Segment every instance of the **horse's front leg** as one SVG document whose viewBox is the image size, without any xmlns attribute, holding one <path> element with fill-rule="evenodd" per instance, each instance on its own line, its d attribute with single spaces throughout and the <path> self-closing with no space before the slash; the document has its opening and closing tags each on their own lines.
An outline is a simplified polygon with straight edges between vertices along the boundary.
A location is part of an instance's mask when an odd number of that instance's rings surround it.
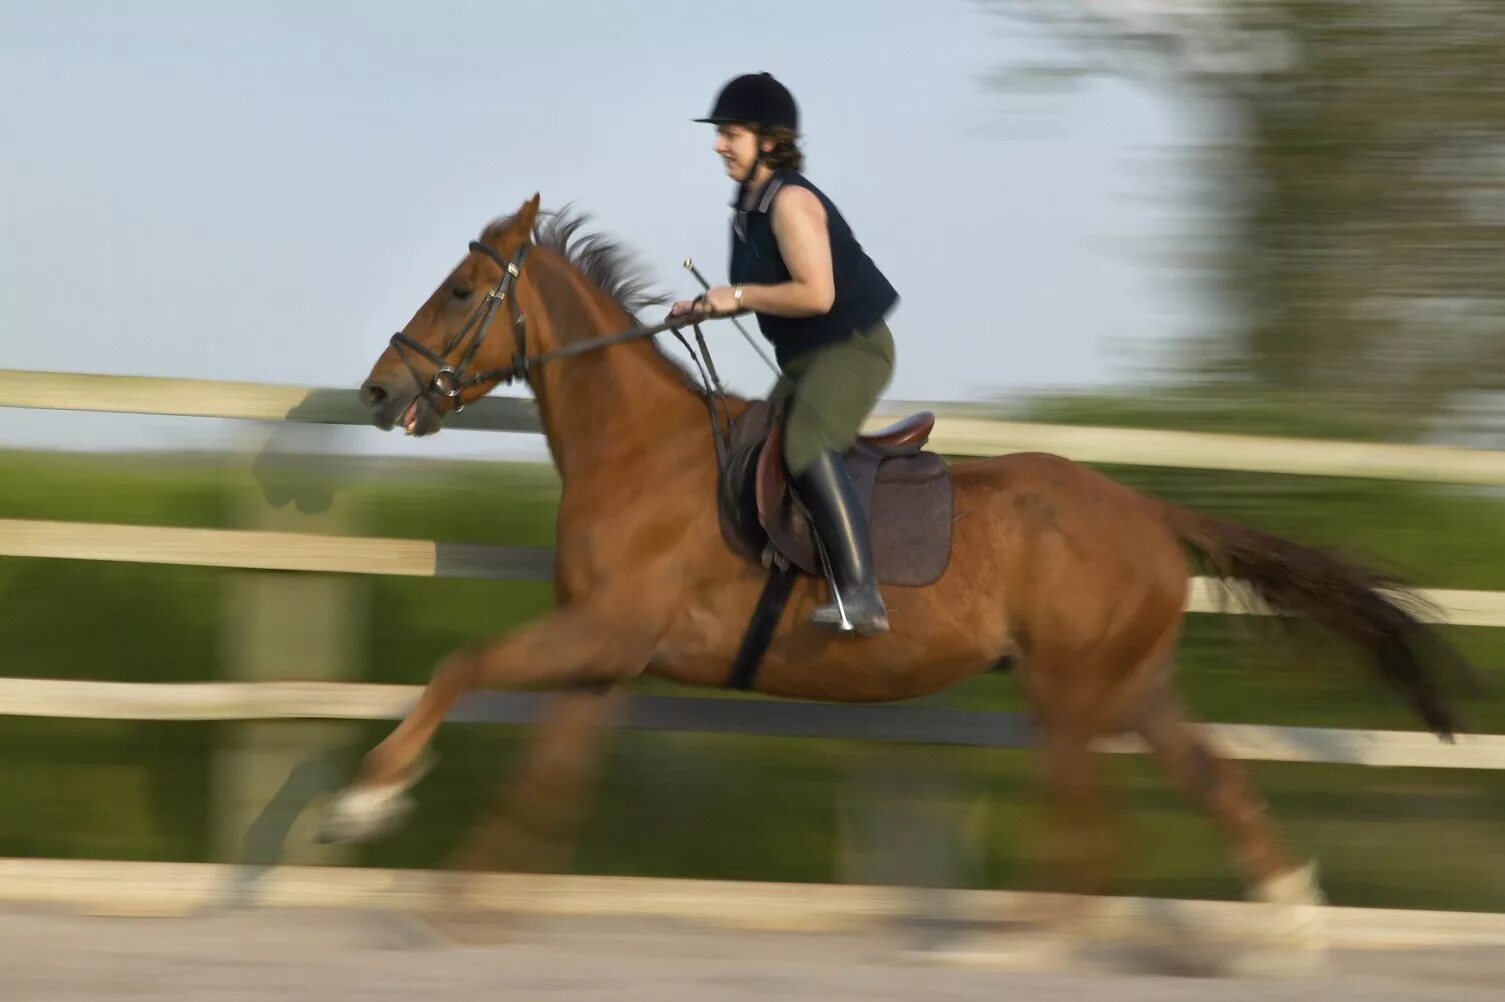
<svg viewBox="0 0 1505 1002">
<path fill-rule="evenodd" d="M 566 865 L 575 843 L 583 809 L 599 771 L 609 736 L 626 700 L 626 687 L 552 694 L 540 711 L 527 746 L 487 810 L 446 864 L 448 868 L 463 871 L 554 872 Z"/>
<path fill-rule="evenodd" d="M 336 798 L 322 834 L 329 841 L 371 838 L 396 825 L 411 805 L 406 792 L 422 775 L 421 758 L 441 723 L 460 696 L 475 687 L 560 690 L 594 686 L 609 687 L 638 675 L 649 662 L 660 634 L 652 618 L 594 605 L 561 609 L 513 634 L 454 652 L 440 664 L 418 702 L 392 733 L 366 756 L 352 784 Z"/>
</svg>

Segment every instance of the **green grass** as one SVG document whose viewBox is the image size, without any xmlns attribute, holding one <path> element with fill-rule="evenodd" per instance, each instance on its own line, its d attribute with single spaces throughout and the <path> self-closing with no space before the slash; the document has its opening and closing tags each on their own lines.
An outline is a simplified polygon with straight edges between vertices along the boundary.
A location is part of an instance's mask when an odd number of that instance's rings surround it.
<svg viewBox="0 0 1505 1002">
<path fill-rule="evenodd" d="M 962 806 L 940 815 L 935 836 L 958 839 L 972 856 L 960 882 L 981 887 L 1037 887 L 1047 838 L 1031 752 L 952 749 L 899 749 L 813 740 L 631 732 L 618 735 L 574 861 L 577 873 L 821 882 L 837 879 L 838 803 L 864 772 L 887 763 L 913 771 L 913 795 L 951 789 Z M 1250 769 L 1279 829 L 1294 850 L 1321 863 L 1324 886 L 1337 905 L 1505 911 L 1505 871 L 1496 848 L 1505 825 L 1505 781 L 1499 773 L 1438 770 L 1395 770 L 1261 763 Z M 1245 893 L 1226 843 L 1147 758 L 1108 756 L 1101 766 L 1122 827 L 1123 849 L 1112 893 L 1233 899 Z M 361 854 L 361 864 L 439 866 L 457 849 L 502 782 L 519 736 L 512 729 L 459 725 L 447 728 L 437 743 L 442 765 L 419 789 L 416 820 L 388 841 Z M 922 862 L 915 857 L 886 871 L 899 880 Z M 970 831 L 956 819 L 975 806 L 979 812 Z"/>
<path fill-rule="evenodd" d="M 962 840 L 972 855 L 961 882 L 982 887 L 1036 887 L 1046 832 L 1030 752 L 949 749 L 904 750 L 813 740 L 635 732 L 617 735 L 572 868 L 582 873 L 821 882 L 836 879 L 837 805 L 864 769 L 881 768 L 889 758 L 978 811 L 969 830 L 942 814 L 937 835 Z M 1496 849 L 1505 819 L 1505 783 L 1497 772 L 1380 769 L 1256 763 L 1250 769 L 1279 829 L 1296 851 L 1321 862 L 1324 886 L 1339 905 L 1505 911 L 1505 872 Z M 7 856 L 164 860 L 212 858 L 205 809 L 209 796 L 208 769 L 218 725 L 0 720 L 8 767 L 0 786 L 0 852 Z M 1226 844 L 1145 758 L 1106 756 L 1101 764 L 1123 828 L 1124 850 L 1111 893 L 1230 899 L 1244 893 Z M 418 809 L 410 825 L 359 854 L 357 865 L 442 867 L 492 800 L 524 733 L 520 728 L 456 724 L 440 732 L 440 767 L 417 789 Z M 382 732 L 373 725 L 364 729 L 362 748 Z"/>
<path fill-rule="evenodd" d="M 204 859 L 209 847 L 210 772 L 218 725 L 207 723 L 175 723 L 0 717 L 0 743 L 5 768 L 0 774 L 0 856 L 127 859 L 163 861 Z"/>
<path fill-rule="evenodd" d="M 907 752 L 833 742 L 702 735 L 625 733 L 616 743 L 576 861 L 583 872 L 819 881 L 833 879 L 838 797 L 870 755 L 918 756 L 980 804 L 976 867 L 966 879 L 977 886 L 1024 886 L 1042 841 L 1029 754 L 945 748 Z M 210 859 L 209 790 L 221 725 L 0 719 L 0 855 L 162 859 Z M 1505 832 L 1505 778 L 1502 773 L 1256 764 L 1250 768 L 1292 844 L 1323 862 L 1325 883 L 1337 903 L 1504 910 L 1505 884 L 1493 848 Z M 126 563 L 0 559 L 0 675 L 174 682 L 226 676 L 225 612 L 232 582 L 253 572 Z M 1110 474 L 1183 503 L 1300 539 L 1338 546 L 1405 570 L 1426 586 L 1505 589 L 1505 506 L 1485 492 L 1368 481 L 1121 468 Z M 1199 717 L 1220 722 L 1415 729 L 1410 711 L 1339 646 L 1301 630 L 1288 638 L 1247 617 L 1193 616 L 1180 648 L 1182 689 Z M 533 546 L 551 546 L 557 482 L 551 470 L 502 464 L 436 464 L 342 480 L 343 473 L 270 491 L 317 509 L 333 491 L 352 513 L 340 532 Z M 136 457 L 67 457 L 0 453 L 0 517 L 237 527 L 249 482 L 232 462 L 168 462 Z M 454 646 L 534 618 L 553 602 L 547 583 L 354 577 L 364 610 L 358 646 L 365 681 L 420 682 Z M 1123 809 L 1129 848 L 1118 892 L 1230 897 L 1241 893 L 1222 840 L 1144 759 L 1117 756 L 1103 762 Z M 440 732 L 441 769 L 421 786 L 416 823 L 358 858 L 365 865 L 433 866 L 454 850 L 501 780 L 522 732 L 517 728 L 452 725 Z M 978 708 L 1019 709 L 1015 680 L 993 674 L 932 698 L 931 703 Z M 1449 635 L 1484 666 L 1505 666 L 1505 630 L 1449 629 Z M 1495 692 L 1459 700 L 1476 727 L 1505 734 L 1505 696 Z M 384 733 L 384 725 L 361 726 L 362 748 Z M 641 691 L 680 691 L 664 682 L 644 681 Z"/>
</svg>

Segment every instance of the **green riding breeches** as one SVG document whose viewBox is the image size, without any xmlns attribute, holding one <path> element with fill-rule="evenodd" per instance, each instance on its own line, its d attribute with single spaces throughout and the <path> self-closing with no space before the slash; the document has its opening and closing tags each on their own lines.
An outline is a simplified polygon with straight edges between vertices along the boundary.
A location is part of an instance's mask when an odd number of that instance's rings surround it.
<svg viewBox="0 0 1505 1002">
<path fill-rule="evenodd" d="M 855 333 L 851 339 L 800 354 L 784 366 L 782 375 L 769 396 L 774 404 L 789 398 L 789 408 L 784 427 L 784 458 L 789 472 L 799 475 L 825 450 L 844 452 L 853 444 L 860 429 L 890 381 L 894 366 L 895 350 L 892 335 L 885 322 L 880 321 L 871 328 Z"/>
</svg>

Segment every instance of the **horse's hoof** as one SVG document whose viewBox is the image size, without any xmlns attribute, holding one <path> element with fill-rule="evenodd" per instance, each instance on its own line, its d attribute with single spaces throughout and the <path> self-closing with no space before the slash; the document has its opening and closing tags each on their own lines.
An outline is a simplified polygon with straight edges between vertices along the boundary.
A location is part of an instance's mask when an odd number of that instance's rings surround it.
<svg viewBox="0 0 1505 1002">
<path fill-rule="evenodd" d="M 1249 896 L 1257 905 L 1255 925 L 1231 951 L 1225 966 L 1225 973 L 1236 977 L 1270 979 L 1298 979 L 1324 975 L 1333 969 L 1329 952 L 1330 940 L 1327 924 L 1326 899 L 1319 886 L 1316 863 L 1309 863 L 1255 886 Z"/>
<path fill-rule="evenodd" d="M 1009 933 L 975 933 L 923 948 L 903 951 L 904 958 L 914 963 L 1020 971 L 1057 970 L 1070 966 L 1079 955 L 1082 944 L 1076 937 L 1062 933 L 1041 932 L 1035 933 L 1013 932 Z"/>
<path fill-rule="evenodd" d="M 1318 978 L 1335 973 L 1337 969 L 1330 954 L 1323 946 L 1315 944 L 1306 946 L 1253 947 L 1234 953 L 1225 964 L 1223 973 L 1232 977 L 1254 980 L 1301 980 Z"/>
<path fill-rule="evenodd" d="M 366 842 L 374 840 L 396 829 L 413 809 L 414 802 L 402 783 L 371 789 L 354 788 L 342 791 L 334 798 L 328 815 L 318 833 L 317 840 L 325 844 L 344 842 Z"/>
</svg>

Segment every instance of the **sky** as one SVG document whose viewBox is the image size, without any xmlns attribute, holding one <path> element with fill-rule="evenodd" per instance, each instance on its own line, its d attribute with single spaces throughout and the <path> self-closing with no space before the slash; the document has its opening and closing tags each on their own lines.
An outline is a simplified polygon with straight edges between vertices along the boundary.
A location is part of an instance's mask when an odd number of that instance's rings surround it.
<svg viewBox="0 0 1505 1002">
<path fill-rule="evenodd" d="M 1208 312 L 1153 259 L 1192 211 L 1193 183 L 1171 151 L 1196 139 L 1193 112 L 1145 85 L 1102 78 L 1040 101 L 987 88 L 985 74 L 1035 59 L 1048 40 L 991 4 L 950 0 L 785 2 L 523 0 L 106 2 L 0 0 L 0 225 L 0 368 L 226 379 L 352 388 L 485 224 L 540 191 L 546 208 L 571 203 L 638 253 L 665 293 L 684 297 L 697 289 L 679 262 L 691 256 L 714 283 L 725 278 L 730 185 L 711 149 L 711 127 L 694 123 L 729 77 L 767 69 L 790 86 L 801 106 L 808 175 L 833 199 L 903 298 L 891 319 L 900 357 L 887 399 L 937 401 L 1001 398 L 1041 388 L 1095 386 L 1138 378 L 1168 339 L 1193 332 Z M 268 426 L 235 421 L 0 409 L 0 447 L 118 449 L 218 448 L 268 434 Z M 355 427 L 306 433 L 323 448 L 396 455 L 543 456 L 535 437 L 449 431 L 422 441 Z M 741 394 L 763 394 L 773 377 L 728 323 L 707 330 L 723 377 Z"/>
</svg>

